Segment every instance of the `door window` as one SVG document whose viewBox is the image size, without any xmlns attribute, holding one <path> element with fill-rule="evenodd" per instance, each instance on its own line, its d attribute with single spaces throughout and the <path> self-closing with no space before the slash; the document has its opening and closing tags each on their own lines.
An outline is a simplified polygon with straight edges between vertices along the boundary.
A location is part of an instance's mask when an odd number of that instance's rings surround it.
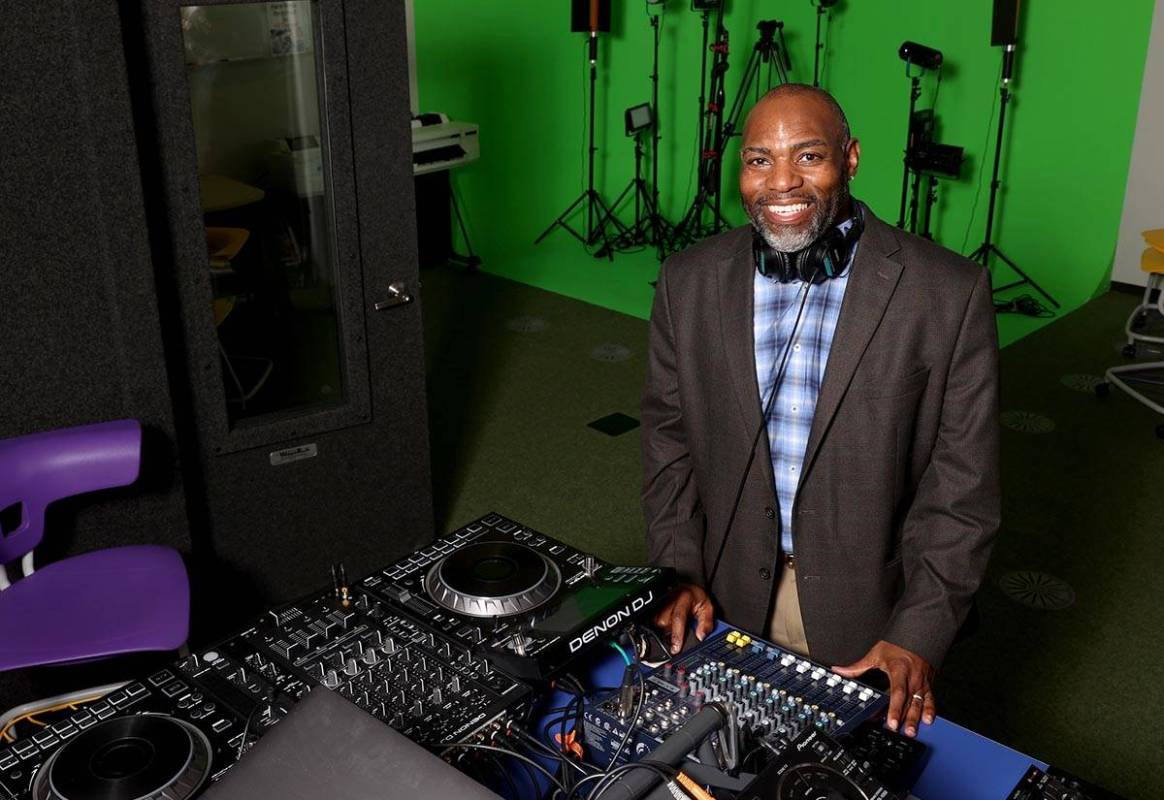
<svg viewBox="0 0 1164 800">
<path fill-rule="evenodd" d="M 289 1 L 182 7 L 180 15 L 213 302 L 212 307 L 228 422 L 233 429 L 242 420 L 268 414 L 302 414 L 342 404 L 346 398 L 334 218 L 329 178 L 328 144 L 318 28 L 319 18 L 314 0 Z"/>
</svg>

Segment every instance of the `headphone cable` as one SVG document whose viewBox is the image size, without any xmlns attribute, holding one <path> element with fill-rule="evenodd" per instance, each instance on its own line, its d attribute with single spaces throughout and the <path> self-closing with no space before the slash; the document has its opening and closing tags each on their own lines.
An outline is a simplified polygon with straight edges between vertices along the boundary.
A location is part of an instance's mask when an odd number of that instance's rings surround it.
<svg viewBox="0 0 1164 800">
<path fill-rule="evenodd" d="M 783 346 L 778 370 L 772 384 L 772 388 L 763 408 L 760 422 L 753 437 L 747 461 L 740 477 L 731 511 L 725 527 L 724 534 L 712 568 L 707 578 L 706 585 L 710 588 L 718 571 L 742 496 L 743 490 L 752 466 L 760 437 L 766 427 L 774 399 L 781 385 L 791 351 L 791 346 L 795 339 L 813 282 L 808 280 L 804 282 L 804 291 L 793 326 L 792 332 Z M 815 271 L 821 270 L 819 264 Z"/>
</svg>

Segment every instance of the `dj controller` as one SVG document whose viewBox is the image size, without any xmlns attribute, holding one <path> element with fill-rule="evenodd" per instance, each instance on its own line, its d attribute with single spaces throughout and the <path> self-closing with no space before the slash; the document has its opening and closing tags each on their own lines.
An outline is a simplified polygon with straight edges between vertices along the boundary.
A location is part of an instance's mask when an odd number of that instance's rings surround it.
<svg viewBox="0 0 1164 800">
<path fill-rule="evenodd" d="M 663 601 L 673 579 L 669 571 L 650 567 L 615 567 L 498 515 L 491 513 L 349 587 L 339 570 L 333 588 L 268 612 L 240 633 L 125 687 L 24 739 L 0 747 L 0 797 L 64 800 L 132 797 L 177 800 L 194 797 L 229 768 L 266 729 L 278 723 L 308 690 L 318 685 L 333 690 L 413 740 L 438 752 L 451 744 L 478 739 L 506 723 L 524 718 L 536 693 L 526 679 L 545 679 Z"/>
<path fill-rule="evenodd" d="M 316 686 L 330 690 L 415 742 L 467 769 L 465 745 L 491 746 L 525 724 L 554 679 L 582 655 L 620 639 L 664 600 L 675 579 L 668 569 L 611 565 L 497 514 L 490 514 L 349 585 L 341 567 L 333 570 L 333 587 L 267 612 L 239 632 L 103 697 L 11 744 L 0 743 L 0 799 L 39 800 L 188 800 L 220 780 L 270 728 L 280 723 Z M 836 792 L 828 797 L 892 798 L 867 760 L 856 760 L 835 741 L 876 723 L 888 705 L 885 695 L 774 645 L 735 630 L 720 632 L 655 668 L 628 667 L 621 690 L 586 705 L 581 733 L 591 762 L 603 769 L 679 747 L 692 733 L 684 724 L 708 714 L 724 721 L 721 730 L 700 740 L 702 762 L 742 775 L 756 771 L 756 786 L 785 785 L 797 791 L 739 796 L 813 797 L 814 786 Z M 844 793 L 851 784 L 865 794 Z"/>
<path fill-rule="evenodd" d="M 545 679 L 624 624 L 662 602 L 673 581 L 668 571 L 653 567 L 613 566 L 497 515 L 491 515 L 364 579 L 361 585 L 426 622 L 435 633 L 479 649 L 491 662 L 524 679 Z"/>
</svg>

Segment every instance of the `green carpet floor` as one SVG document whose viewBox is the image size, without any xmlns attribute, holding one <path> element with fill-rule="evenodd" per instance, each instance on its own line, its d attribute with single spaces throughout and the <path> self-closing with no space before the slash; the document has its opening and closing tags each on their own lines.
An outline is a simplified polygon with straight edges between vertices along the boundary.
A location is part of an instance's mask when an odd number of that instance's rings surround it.
<svg viewBox="0 0 1164 800">
<path fill-rule="evenodd" d="M 1157 415 L 1118 392 L 1100 401 L 1089 389 L 1106 367 L 1126 361 L 1119 352 L 1124 320 L 1136 298 L 1110 293 L 1003 349 L 1004 526 L 980 597 L 981 630 L 951 652 L 939 684 L 940 712 L 951 720 L 1131 798 L 1164 798 L 1164 544 L 1154 480 L 1164 474 L 1164 443 L 1154 437 Z M 619 273 L 619 267 L 597 262 L 587 268 L 612 270 L 627 287 L 625 314 L 491 276 L 437 268 L 422 272 L 437 529 L 442 533 L 489 510 L 499 511 L 608 559 L 635 564 L 645 558 L 639 491 L 638 429 L 614 438 L 586 427 L 592 421 L 617 411 L 638 418 L 638 398 L 644 371 L 646 324 L 637 310 L 646 268 Z M 1006 320 L 1004 342 L 1039 326 L 1028 320 Z M 1010 598 L 1003 586 L 1013 587 L 1037 609 Z"/>
</svg>

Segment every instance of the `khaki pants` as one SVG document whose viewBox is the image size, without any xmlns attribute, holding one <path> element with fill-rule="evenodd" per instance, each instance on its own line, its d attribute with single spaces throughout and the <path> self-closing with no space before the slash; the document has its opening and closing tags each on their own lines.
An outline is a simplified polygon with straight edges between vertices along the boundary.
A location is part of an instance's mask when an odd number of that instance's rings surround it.
<svg viewBox="0 0 1164 800">
<path fill-rule="evenodd" d="M 767 639 L 791 651 L 808 658 L 809 654 L 798 598 L 795 570 L 792 566 L 783 565 L 776 592 L 776 600 L 773 613 L 768 623 Z"/>
</svg>

